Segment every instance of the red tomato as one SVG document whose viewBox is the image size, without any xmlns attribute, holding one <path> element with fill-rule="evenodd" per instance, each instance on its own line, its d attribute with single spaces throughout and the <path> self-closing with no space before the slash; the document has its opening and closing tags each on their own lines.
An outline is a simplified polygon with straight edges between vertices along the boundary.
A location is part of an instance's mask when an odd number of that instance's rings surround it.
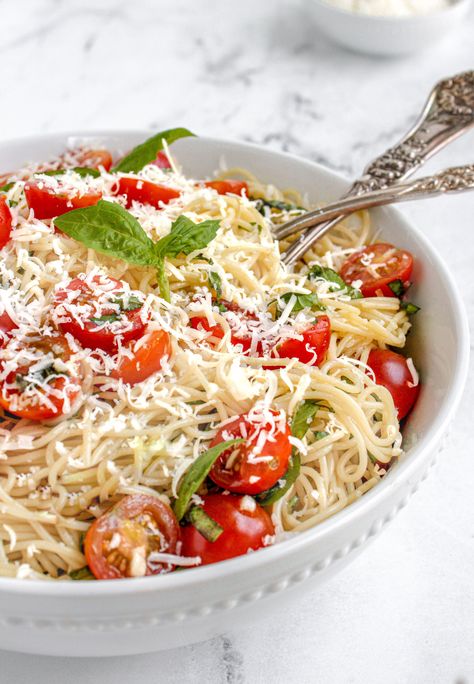
<svg viewBox="0 0 474 684">
<path fill-rule="evenodd" d="M 0 195 L 0 249 L 2 248 L 9 242 L 11 234 L 12 222 L 11 212 L 3 195 Z"/>
<path fill-rule="evenodd" d="M 248 186 L 246 182 L 234 180 L 216 180 L 214 181 L 208 181 L 204 183 L 205 186 L 212 188 L 222 195 L 229 194 L 243 195 L 244 191 L 247 196 L 248 194 Z"/>
<path fill-rule="evenodd" d="M 144 335 L 146 324 L 141 318 L 142 308 L 141 301 L 134 295 L 127 300 L 124 283 L 108 276 L 93 276 L 94 285 L 92 289 L 82 278 L 74 278 L 64 290 L 60 290 L 55 297 L 53 317 L 63 333 L 69 333 L 75 337 L 83 347 L 94 349 L 98 348 L 108 351 L 114 350 L 117 346 L 119 337 L 123 345 Z"/>
<path fill-rule="evenodd" d="M 166 155 L 163 151 L 159 151 L 157 154 L 156 159 L 152 162 L 151 163 L 159 168 L 166 170 L 167 169 L 171 169 L 171 166 L 167 156 Z"/>
<path fill-rule="evenodd" d="M 46 219 L 50 219 L 68 212 L 74 209 L 96 205 L 103 195 L 98 192 L 90 192 L 80 196 L 71 196 L 65 193 L 56 193 L 52 189 L 45 187 L 41 181 L 32 180 L 25 183 L 25 195 L 29 208 L 33 210 L 36 218 L 41 220 Z"/>
<path fill-rule="evenodd" d="M 366 297 L 377 297 L 380 293 L 384 296 L 397 296 L 388 285 L 398 280 L 408 287 L 413 268 L 413 257 L 409 252 L 398 249 L 389 243 L 378 243 L 369 246 L 355 253 L 345 261 L 340 270 L 341 276 L 349 285 L 358 280 L 362 281 L 361 292 Z"/>
<path fill-rule="evenodd" d="M 407 359 L 400 354 L 387 350 L 375 349 L 370 352 L 367 363 L 374 372 L 376 383 L 385 387 L 389 390 L 393 398 L 394 404 L 398 412 L 398 416 L 399 420 L 403 419 L 410 411 L 415 403 L 419 393 L 420 385 L 412 386 L 413 382 L 413 378 L 407 363 Z"/>
<path fill-rule="evenodd" d="M 286 339 L 280 344 L 276 346 L 276 355 L 280 358 L 296 358 L 301 362 L 310 365 L 315 365 L 320 366 L 324 360 L 324 358 L 329 346 L 331 333 L 330 320 L 326 315 L 318 317 L 314 325 L 301 333 L 302 339 Z M 269 366 L 266 368 L 279 368 L 276 366 Z"/>
<path fill-rule="evenodd" d="M 174 514 L 169 506 L 156 497 L 143 494 L 133 494 L 126 497 L 95 521 L 88 530 L 84 542 L 84 551 L 89 568 L 97 579 L 115 579 L 160 574 L 172 570 L 174 566 L 153 561 L 153 552 L 175 554 L 180 535 L 179 525 Z"/>
<path fill-rule="evenodd" d="M 103 167 L 107 171 L 109 171 L 113 163 L 112 156 L 108 150 L 102 149 L 90 150 L 79 155 L 78 163 L 82 166 L 87 167 L 96 168 Z"/>
<path fill-rule="evenodd" d="M 159 208 L 161 204 L 166 204 L 175 198 L 180 196 L 179 191 L 171 188 L 153 183 L 142 179 L 126 177 L 121 177 L 119 181 L 119 186 L 117 194 L 126 196 L 127 201 L 126 206 L 131 207 L 133 200 L 143 204 L 148 204 L 153 206 Z"/>
<path fill-rule="evenodd" d="M 265 545 L 266 537 L 274 535 L 274 527 L 268 513 L 256 503 L 254 509 L 252 500 L 248 501 L 247 497 L 219 494 L 204 496 L 204 502 L 202 506 L 205 512 L 224 529 L 215 542 L 207 541 L 194 526 L 190 525 L 182 528 L 182 554 L 187 557 L 200 556 L 203 565 L 217 562 L 245 554 L 250 550 L 257 550 Z"/>
<path fill-rule="evenodd" d="M 252 345 L 252 334 L 250 328 L 247 324 L 257 320 L 256 316 L 250 312 L 245 312 L 235 304 L 222 299 L 218 303 L 228 311 L 235 313 L 244 324 L 244 328 L 249 327 L 247 336 L 239 324 L 239 330 L 234 333 L 232 331 L 232 317 L 229 317 L 228 323 L 231 328 L 231 342 L 234 346 L 241 345 L 244 354 L 248 354 Z M 224 329 L 218 324 L 210 326 L 206 316 L 195 316 L 190 319 L 190 324 L 192 328 L 212 333 L 212 337 L 220 339 L 224 338 Z M 260 356 L 262 352 L 262 343 L 258 340 L 255 352 L 255 356 Z"/>
<path fill-rule="evenodd" d="M 15 324 L 5 310 L 0 316 L 0 333 L 4 334 L 9 332 L 17 327 L 16 322 Z"/>
<path fill-rule="evenodd" d="M 258 494 L 270 488 L 286 473 L 292 448 L 289 439 L 291 433 L 288 424 L 280 425 L 277 412 L 272 411 L 275 421 L 267 421 L 259 423 L 251 419 L 249 414 L 241 415 L 232 422 L 222 427 L 212 441 L 210 447 L 231 439 L 238 439 L 244 437 L 246 441 L 223 452 L 214 464 L 209 474 L 210 478 L 219 486 L 234 493 L 249 494 L 253 495 Z"/>
<path fill-rule="evenodd" d="M 39 341 L 23 342 L 20 351 L 17 346 L 9 349 L 9 342 L 0 353 L 0 374 L 4 373 L 5 365 L 10 358 L 20 356 L 20 365 L 0 382 L 0 406 L 17 416 L 34 420 L 45 420 L 59 417 L 64 414 L 70 412 L 71 405 L 80 394 L 82 376 L 79 366 L 75 364 L 74 372 L 55 369 L 54 364 L 59 361 L 65 363 L 70 360 L 71 353 L 66 339 L 62 337 L 49 338 L 45 337 Z M 49 353 L 52 357 L 51 364 L 39 371 L 30 371 L 31 367 L 43 359 Z M 21 353 L 26 351 L 24 364 L 21 361 Z"/>
<path fill-rule="evenodd" d="M 113 377 L 120 379 L 124 382 L 132 385 L 143 381 L 162 368 L 164 357 L 170 358 L 172 349 L 170 337 L 167 332 L 160 330 L 156 330 L 146 335 L 136 343 L 130 346 L 133 353 L 133 358 L 124 357 L 119 366 L 112 374 Z"/>
</svg>

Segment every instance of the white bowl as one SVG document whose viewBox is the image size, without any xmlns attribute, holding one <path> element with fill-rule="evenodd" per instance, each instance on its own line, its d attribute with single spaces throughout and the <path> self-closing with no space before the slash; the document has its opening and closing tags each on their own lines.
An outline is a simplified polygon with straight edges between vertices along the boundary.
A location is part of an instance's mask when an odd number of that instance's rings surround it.
<svg viewBox="0 0 474 684">
<path fill-rule="evenodd" d="M 412 298 L 423 308 L 416 318 L 410 348 L 423 377 L 423 390 L 404 432 L 408 454 L 377 486 L 355 503 L 318 526 L 278 545 L 225 562 L 163 576 L 120 581 L 82 582 L 62 582 L 0 578 L 0 646 L 4 649 L 61 656 L 121 655 L 158 650 L 207 639 L 231 627 L 239 627 L 272 609 L 282 612 L 284 604 L 307 587 L 320 584 L 354 558 L 407 503 L 434 462 L 459 401 L 467 373 L 469 338 L 466 316 L 451 275 L 428 241 L 393 207 L 373 211 L 373 218 L 381 238 L 410 250 L 417 257 Z M 253 145 L 202 138 L 186 139 L 173 144 L 173 152 L 188 173 L 197 178 L 211 175 L 223 158 L 230 164 L 248 168 L 263 180 L 281 187 L 295 187 L 308 194 L 311 201 L 334 200 L 346 189 L 348 181 L 314 163 Z M 30 138 L 0 144 L 1 170 L 14 169 L 27 160 L 40 160 L 62 151 L 66 142 L 88 136 L 69 136 L 64 134 Z M 147 137 L 146 133 L 92 133 L 113 150 L 125 150 Z"/>
<path fill-rule="evenodd" d="M 310 0 L 313 14 L 320 29 L 335 41 L 355 51 L 377 55 L 401 55 L 421 51 L 438 43 L 460 25 L 472 5 L 472 0 L 454 0 L 453 4 L 444 10 L 411 17 L 397 17 L 375 16 L 347 11 L 333 6 L 324 0 Z"/>
</svg>

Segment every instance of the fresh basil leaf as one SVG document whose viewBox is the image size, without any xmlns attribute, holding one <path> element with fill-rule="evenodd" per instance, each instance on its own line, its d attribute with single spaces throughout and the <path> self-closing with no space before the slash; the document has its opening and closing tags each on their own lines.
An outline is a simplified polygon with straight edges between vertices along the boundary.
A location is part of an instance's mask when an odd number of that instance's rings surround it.
<svg viewBox="0 0 474 684">
<path fill-rule="evenodd" d="M 7 193 L 15 184 L 14 182 L 10 182 L 0 187 L 0 192 L 2 192 Z"/>
<path fill-rule="evenodd" d="M 359 299 L 363 297 L 362 293 L 358 290 L 345 282 L 337 272 L 327 267 L 322 267 L 318 265 L 314 265 L 308 273 L 308 279 L 313 280 L 319 278 L 335 284 L 335 285 L 331 290 L 332 292 L 341 290 L 346 292 L 352 299 Z"/>
<path fill-rule="evenodd" d="M 388 286 L 396 296 L 400 298 L 404 295 L 406 290 L 404 285 L 402 281 L 399 279 L 397 279 L 388 284 Z"/>
<path fill-rule="evenodd" d="M 218 273 L 212 271 L 208 273 L 208 278 L 210 287 L 215 290 L 216 296 L 218 300 L 222 295 L 222 282 L 221 278 Z"/>
<path fill-rule="evenodd" d="M 401 308 L 405 310 L 408 315 L 413 315 L 420 311 L 420 307 L 410 302 L 402 302 L 401 304 Z"/>
<path fill-rule="evenodd" d="M 303 294 L 289 292 L 280 296 L 280 299 L 287 305 L 293 295 L 296 299 L 291 312 L 292 314 L 303 310 L 307 308 L 312 309 L 325 310 L 326 308 L 320 301 L 317 293 Z M 281 315 L 284 307 L 278 306 L 277 311 L 278 315 Z"/>
<path fill-rule="evenodd" d="M 285 474 L 274 486 L 258 495 L 255 497 L 259 504 L 266 506 L 274 503 L 282 497 L 290 488 L 294 483 L 299 475 L 301 466 L 301 460 L 299 454 L 296 450 L 294 450 L 290 457 L 288 468 Z"/>
<path fill-rule="evenodd" d="M 319 402 L 312 400 L 306 400 L 300 403 L 293 417 L 291 424 L 291 432 L 296 438 L 301 439 L 304 437 L 310 425 L 320 406 Z"/>
<path fill-rule="evenodd" d="M 206 512 L 201 506 L 193 506 L 188 513 L 188 517 L 189 521 L 208 542 L 215 542 L 220 536 L 224 530 L 222 526 L 220 525 L 210 516 Z"/>
<path fill-rule="evenodd" d="M 166 274 L 164 257 L 157 260 L 157 279 L 160 295 L 165 301 L 170 302 L 171 298 L 170 286 L 168 278 Z"/>
<path fill-rule="evenodd" d="M 181 520 L 186 512 L 188 506 L 192 496 L 198 489 L 204 481 L 217 458 L 228 449 L 233 446 L 244 442 L 244 439 L 233 439 L 218 444 L 204 452 L 197 458 L 184 475 L 179 486 L 178 495 L 173 507 L 177 519 Z"/>
<path fill-rule="evenodd" d="M 100 173 L 97 169 L 90 167 L 71 167 L 73 168 L 52 170 L 38 172 L 34 175 L 58 176 L 63 175 L 68 171 L 73 171 L 81 177 L 85 177 L 90 176 L 95 178 L 100 177 Z"/>
<path fill-rule="evenodd" d="M 135 265 L 148 266 L 156 265 L 157 261 L 153 242 L 147 235 L 137 220 L 127 211 L 118 204 L 106 201 L 100 200 L 97 205 L 73 210 L 55 218 L 54 223 L 61 231 L 92 249 L 105 254 L 116 257 Z"/>
<path fill-rule="evenodd" d="M 196 250 L 205 248 L 216 236 L 220 223 L 218 220 L 207 220 L 200 223 L 195 223 L 188 217 L 181 214 L 173 223 L 169 234 L 160 239 L 154 246 L 156 256 L 159 258 L 170 257 L 175 257 L 181 254 L 187 255 Z"/>
<path fill-rule="evenodd" d="M 157 155 L 163 148 L 163 140 L 169 145 L 181 138 L 196 135 L 185 128 L 175 128 L 160 132 L 146 140 L 146 141 L 136 147 L 116 164 L 111 170 L 113 172 L 126 172 L 135 173 L 141 170 L 145 166 L 155 160 Z"/>
<path fill-rule="evenodd" d="M 143 302 L 137 295 L 132 295 L 126 299 L 124 296 L 115 298 L 111 303 L 119 306 L 121 311 L 132 311 L 140 308 L 143 306 Z"/>
<path fill-rule="evenodd" d="M 69 573 L 70 579 L 75 580 L 94 580 L 96 579 L 90 570 L 88 566 L 84 566 L 84 567 L 73 571 Z"/>
</svg>

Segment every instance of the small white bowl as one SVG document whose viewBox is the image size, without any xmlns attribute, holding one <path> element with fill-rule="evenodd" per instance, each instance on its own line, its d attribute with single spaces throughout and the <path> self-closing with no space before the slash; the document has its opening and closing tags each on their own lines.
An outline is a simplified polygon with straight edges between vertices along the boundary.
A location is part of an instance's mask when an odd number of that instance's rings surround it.
<svg viewBox="0 0 474 684">
<path fill-rule="evenodd" d="M 422 15 L 403 17 L 376 16 L 348 11 L 331 5 L 325 0 L 312 0 L 312 10 L 320 29 L 335 41 L 353 50 L 374 55 L 402 55 L 424 50 L 442 40 L 459 25 L 472 6 L 472 0 L 454 0 L 451 6 L 446 9 Z"/>
</svg>

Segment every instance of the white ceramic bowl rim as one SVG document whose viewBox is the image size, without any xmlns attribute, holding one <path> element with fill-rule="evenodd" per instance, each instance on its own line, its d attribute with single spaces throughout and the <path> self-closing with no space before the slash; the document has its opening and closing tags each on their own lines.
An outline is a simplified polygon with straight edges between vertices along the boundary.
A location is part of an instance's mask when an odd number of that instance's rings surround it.
<svg viewBox="0 0 474 684">
<path fill-rule="evenodd" d="M 359 12 L 355 12 L 331 4 L 330 0 L 312 0 L 315 2 L 341 15 L 355 17 L 359 20 L 361 19 L 377 23 L 387 23 L 396 22 L 402 24 L 408 22 L 417 22 L 426 21 L 433 17 L 438 18 L 459 10 L 459 6 L 468 6 L 473 0 L 451 0 L 450 5 L 445 8 L 440 9 L 423 14 L 400 16 L 375 15 Z"/>
<path fill-rule="evenodd" d="M 177 590 L 186 587 L 209 583 L 214 579 L 235 575 L 240 569 L 255 570 L 269 563 L 278 562 L 281 558 L 330 535 L 345 525 L 349 518 L 356 519 L 377 507 L 379 501 L 385 497 L 387 491 L 398 487 L 404 481 L 409 479 L 416 466 L 417 458 L 423 452 L 436 450 L 439 440 L 446 430 L 460 401 L 468 370 L 469 356 L 469 329 L 467 316 L 455 281 L 440 257 L 428 241 L 417 229 L 410 225 L 422 245 L 433 261 L 449 289 L 456 322 L 454 337 L 457 342 L 458 362 L 450 389 L 444 396 L 437 420 L 410 451 L 410 456 L 403 460 L 379 483 L 361 498 L 318 525 L 278 544 L 225 562 L 189 569 L 185 572 L 172 573 L 155 577 L 137 578 L 127 581 L 105 580 L 94 582 L 67 582 L 0 577 L 0 593 L 49 596 L 76 596 L 125 595 L 140 593 Z M 52 143 L 63 137 L 65 142 L 71 138 L 86 138 L 101 139 L 140 136 L 144 139 L 150 135 L 150 131 L 136 130 L 93 131 L 79 131 L 22 137 L 0 143 L 0 152 L 11 145 L 33 143 L 50 139 Z M 199 140 L 260 152 L 264 149 L 266 153 L 275 154 L 275 163 L 281 163 L 284 158 L 309 164 L 341 180 L 343 176 L 316 163 L 291 154 L 268 150 L 259 145 L 202 136 Z M 389 208 L 401 222 L 408 223 L 396 208 Z M 187 138 L 188 145 L 193 138 Z"/>
</svg>

